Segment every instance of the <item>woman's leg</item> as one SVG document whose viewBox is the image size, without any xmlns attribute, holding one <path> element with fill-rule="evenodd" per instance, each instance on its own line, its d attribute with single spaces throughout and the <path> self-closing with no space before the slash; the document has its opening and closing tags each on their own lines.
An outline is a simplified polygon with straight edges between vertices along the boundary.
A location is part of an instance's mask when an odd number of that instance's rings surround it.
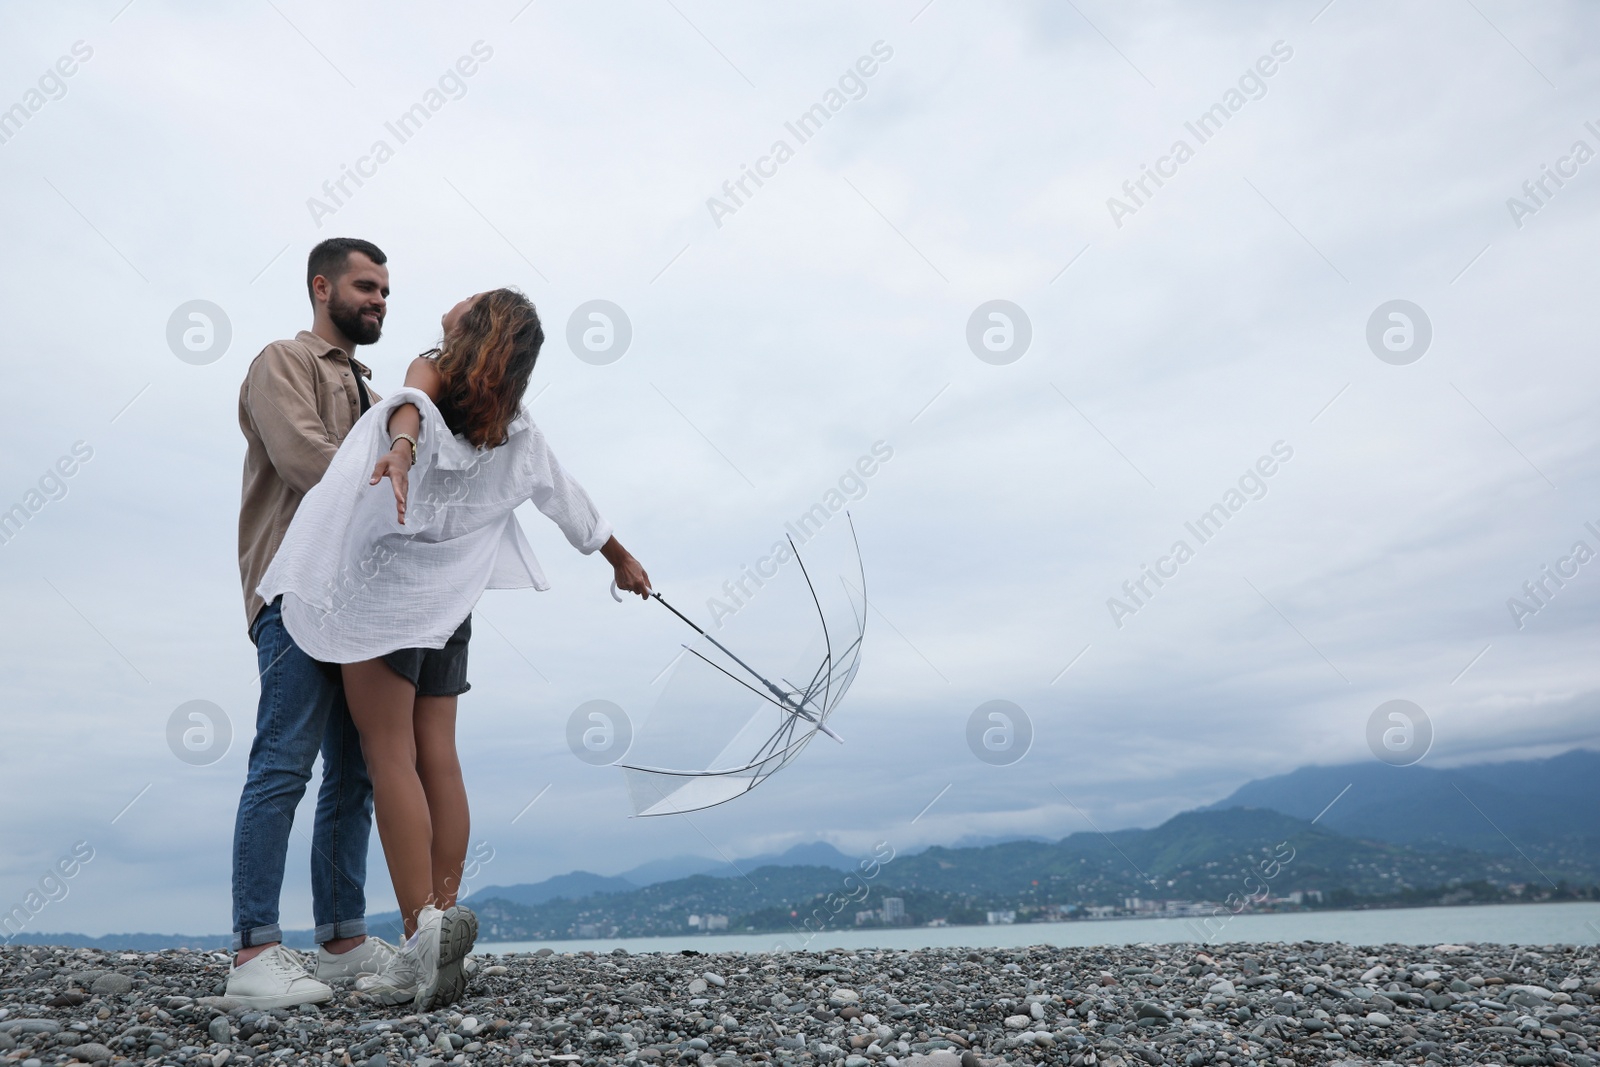
<svg viewBox="0 0 1600 1067">
<path fill-rule="evenodd" d="M 425 794 L 432 825 L 431 858 L 433 903 L 442 910 L 454 906 L 459 892 L 470 830 L 469 808 L 455 743 L 457 697 L 422 697 L 415 699 L 413 722 L 416 768 Z"/>
<path fill-rule="evenodd" d="M 418 912 L 430 902 L 433 889 L 433 832 L 428 800 L 418 773 L 418 755 L 413 726 L 414 686 L 379 659 L 343 665 L 346 697 L 350 713 L 360 734 L 362 749 L 373 790 L 375 813 L 386 860 L 408 938 L 415 931 Z"/>
</svg>

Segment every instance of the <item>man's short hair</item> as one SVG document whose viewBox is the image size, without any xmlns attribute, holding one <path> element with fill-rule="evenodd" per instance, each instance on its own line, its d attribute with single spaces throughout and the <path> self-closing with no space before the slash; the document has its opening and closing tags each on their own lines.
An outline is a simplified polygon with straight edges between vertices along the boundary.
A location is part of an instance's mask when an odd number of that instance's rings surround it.
<svg viewBox="0 0 1600 1067">
<path fill-rule="evenodd" d="M 308 257 L 307 280 L 308 295 L 314 300 L 313 279 L 320 275 L 335 285 L 348 268 L 348 261 L 350 252 L 360 252 L 376 264 L 383 265 L 387 260 L 385 253 L 371 242 L 362 239 L 341 237 L 326 239 L 315 246 Z"/>
</svg>

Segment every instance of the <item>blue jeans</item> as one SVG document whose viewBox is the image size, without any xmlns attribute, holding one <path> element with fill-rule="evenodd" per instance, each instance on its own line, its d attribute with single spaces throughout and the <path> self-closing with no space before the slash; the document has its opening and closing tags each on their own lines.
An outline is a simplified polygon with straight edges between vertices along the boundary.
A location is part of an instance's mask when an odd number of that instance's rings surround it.
<svg viewBox="0 0 1600 1067">
<path fill-rule="evenodd" d="M 316 942 L 366 934 L 364 887 L 373 808 L 372 790 L 356 729 L 347 707 L 338 666 L 315 662 L 294 643 L 282 621 L 279 602 L 264 607 L 250 629 L 258 654 L 261 690 L 254 739 L 236 821 L 233 857 L 233 949 L 281 941 L 279 902 L 294 813 L 306 790 L 319 749 L 323 757 L 323 775 L 312 832 L 311 875 Z"/>
</svg>

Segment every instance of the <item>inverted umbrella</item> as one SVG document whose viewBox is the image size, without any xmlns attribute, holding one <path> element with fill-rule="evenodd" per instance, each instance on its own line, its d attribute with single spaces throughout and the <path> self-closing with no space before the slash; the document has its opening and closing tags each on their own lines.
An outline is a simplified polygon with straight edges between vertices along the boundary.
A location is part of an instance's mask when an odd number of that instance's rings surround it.
<svg viewBox="0 0 1600 1067">
<path fill-rule="evenodd" d="M 689 812 L 721 804 L 750 791 L 794 760 L 818 732 L 843 742 L 828 721 L 852 684 L 861 660 L 867 604 L 864 573 L 854 527 L 847 514 L 858 588 L 840 573 L 837 593 L 828 582 L 819 590 L 793 538 L 787 539 L 803 583 L 808 615 L 815 614 L 810 645 L 785 673 L 755 666 L 783 653 L 776 651 L 737 653 L 654 591 L 649 595 L 695 632 L 697 638 L 688 643 L 621 768 L 625 775 L 635 815 L 652 816 Z"/>
</svg>

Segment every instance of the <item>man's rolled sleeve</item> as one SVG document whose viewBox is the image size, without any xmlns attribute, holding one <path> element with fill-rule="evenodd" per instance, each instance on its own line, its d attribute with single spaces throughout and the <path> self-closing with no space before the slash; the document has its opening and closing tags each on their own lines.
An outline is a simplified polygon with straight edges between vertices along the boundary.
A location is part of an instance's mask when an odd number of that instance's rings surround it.
<svg viewBox="0 0 1600 1067">
<path fill-rule="evenodd" d="M 305 392 L 307 387 L 315 390 L 317 378 L 305 361 L 305 355 L 286 345 L 269 345 L 252 365 L 247 380 L 246 406 L 272 465 L 285 484 L 303 496 L 321 479 L 337 450 L 337 443 L 330 440 L 317 406 L 317 398 Z"/>
</svg>

